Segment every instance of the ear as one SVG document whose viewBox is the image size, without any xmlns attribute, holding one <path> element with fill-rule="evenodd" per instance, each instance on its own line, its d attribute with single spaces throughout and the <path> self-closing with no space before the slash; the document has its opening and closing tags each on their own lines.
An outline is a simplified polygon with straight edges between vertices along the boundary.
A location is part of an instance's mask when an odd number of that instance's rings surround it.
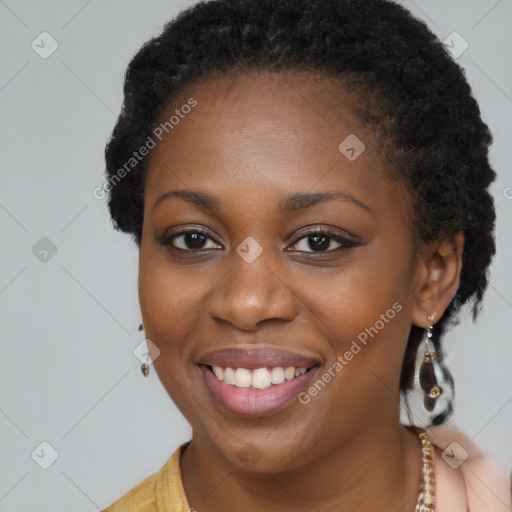
<svg viewBox="0 0 512 512">
<path fill-rule="evenodd" d="M 464 235 L 459 232 L 454 235 L 446 237 L 438 241 L 424 244 L 418 259 L 416 269 L 416 281 L 414 303 L 411 312 L 411 323 L 424 328 L 438 321 L 442 316 L 458 290 L 462 265 L 462 258 L 464 242 Z M 428 316 L 436 313 L 433 322 L 428 321 Z"/>
</svg>

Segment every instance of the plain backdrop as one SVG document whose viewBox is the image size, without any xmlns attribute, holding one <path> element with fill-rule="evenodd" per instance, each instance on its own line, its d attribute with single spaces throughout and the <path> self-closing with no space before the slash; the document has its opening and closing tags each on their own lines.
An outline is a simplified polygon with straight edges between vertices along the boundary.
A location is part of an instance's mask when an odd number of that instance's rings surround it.
<svg viewBox="0 0 512 512">
<path fill-rule="evenodd" d="M 145 337 L 137 330 L 140 320 L 137 291 L 138 250 L 129 237 L 112 230 L 105 201 L 94 198 L 92 190 L 103 183 L 103 150 L 122 104 L 122 79 L 128 63 L 141 44 L 158 32 L 163 24 L 193 1 L 161 0 L 127 1 L 115 0 L 0 0 L 0 160 L 1 164 L 0 211 L 1 241 L 0 293 L 1 332 L 0 379 L 0 512 L 55 511 L 93 512 L 106 507 L 146 477 L 160 469 L 177 446 L 190 438 L 190 429 L 165 392 L 154 371 L 145 379 L 133 351 Z M 454 421 L 483 448 L 509 466 L 512 461 L 512 341 L 512 276 L 510 271 L 512 202 L 512 125 L 512 2 L 508 0 L 420 0 L 402 2 L 427 23 L 442 41 L 456 31 L 458 48 L 469 47 L 456 59 L 464 67 L 485 119 L 494 135 L 491 158 L 499 177 L 492 187 L 497 209 L 497 252 L 482 313 L 474 325 L 466 311 L 459 326 L 447 335 L 444 344 L 457 388 Z"/>
</svg>

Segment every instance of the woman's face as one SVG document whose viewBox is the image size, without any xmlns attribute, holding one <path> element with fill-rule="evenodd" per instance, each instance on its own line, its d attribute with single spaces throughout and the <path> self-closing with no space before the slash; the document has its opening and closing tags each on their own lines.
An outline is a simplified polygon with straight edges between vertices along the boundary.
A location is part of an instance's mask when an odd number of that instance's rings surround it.
<svg viewBox="0 0 512 512">
<path fill-rule="evenodd" d="M 388 181 L 374 137 L 347 108 L 352 100 L 330 80 L 292 72 L 215 78 L 190 87 L 174 100 L 171 115 L 177 108 L 180 120 L 153 151 L 145 189 L 145 208 L 139 272 L 139 297 L 146 334 L 160 352 L 153 351 L 154 366 L 166 390 L 194 429 L 194 437 L 222 454 L 232 464 L 269 471 L 297 467 L 370 430 L 398 423 L 399 377 L 419 277 L 412 243 L 410 198 L 402 183 Z M 292 379 L 289 367 L 312 369 Z M 221 366 L 223 382 L 210 370 L 212 366 Z M 192 109 L 181 108 L 191 97 L 198 103 Z"/>
</svg>

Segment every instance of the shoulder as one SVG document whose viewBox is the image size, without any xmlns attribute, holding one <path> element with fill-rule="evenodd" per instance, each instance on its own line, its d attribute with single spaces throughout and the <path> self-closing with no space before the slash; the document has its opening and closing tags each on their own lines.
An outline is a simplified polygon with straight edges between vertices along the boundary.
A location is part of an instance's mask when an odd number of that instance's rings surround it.
<svg viewBox="0 0 512 512">
<path fill-rule="evenodd" d="M 158 477 L 158 473 L 154 473 L 138 484 L 103 511 L 101 512 L 153 512 L 156 510 L 155 501 L 155 494 L 156 484 Z"/>
<path fill-rule="evenodd" d="M 184 443 L 177 448 L 159 471 L 149 476 L 138 484 L 103 511 L 102 512 L 172 512 L 176 511 L 187 510 L 186 501 L 181 479 L 180 464 L 180 457 L 182 452 L 189 443 Z"/>
<path fill-rule="evenodd" d="M 437 500 L 440 512 L 460 510 L 464 512 L 509 512 L 511 508 L 511 485 L 509 472 L 481 450 L 468 436 L 452 426 L 443 426 L 429 429 L 428 434 L 435 448 L 435 472 L 436 476 Z"/>
</svg>

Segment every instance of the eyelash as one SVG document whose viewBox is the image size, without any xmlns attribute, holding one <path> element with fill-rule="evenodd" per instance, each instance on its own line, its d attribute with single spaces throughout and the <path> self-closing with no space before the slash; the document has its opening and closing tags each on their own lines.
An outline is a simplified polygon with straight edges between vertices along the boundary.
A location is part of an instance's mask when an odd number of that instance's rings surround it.
<svg viewBox="0 0 512 512">
<path fill-rule="evenodd" d="M 340 247 L 339 247 L 325 251 L 296 251 L 299 252 L 309 254 L 330 254 L 340 250 L 353 248 L 361 244 L 353 239 L 343 236 L 327 228 L 315 228 L 304 233 L 290 245 L 292 246 L 307 238 L 321 235 L 331 239 L 340 244 Z M 208 231 L 198 228 L 197 228 L 178 231 L 169 236 L 163 237 L 159 240 L 161 244 L 173 250 L 185 252 L 197 252 L 211 249 L 183 249 L 174 246 L 172 242 L 180 236 L 192 233 L 198 233 L 205 236 L 219 245 L 222 245 L 217 240 L 210 235 Z"/>
</svg>

